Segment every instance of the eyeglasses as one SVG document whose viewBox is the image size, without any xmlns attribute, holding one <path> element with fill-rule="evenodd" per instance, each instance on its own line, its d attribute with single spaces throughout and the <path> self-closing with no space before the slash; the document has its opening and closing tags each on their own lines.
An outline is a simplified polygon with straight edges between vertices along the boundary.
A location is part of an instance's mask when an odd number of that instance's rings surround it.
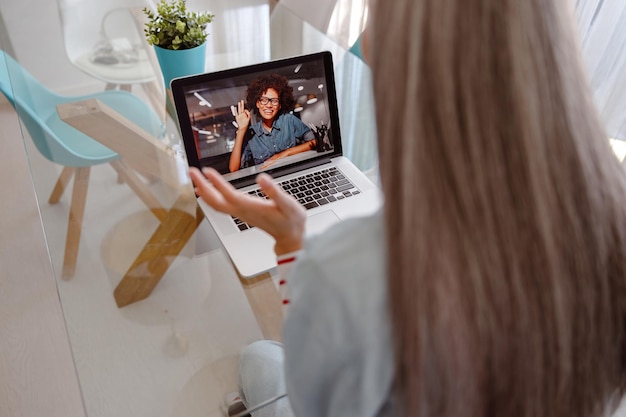
<svg viewBox="0 0 626 417">
<path fill-rule="evenodd" d="M 262 96 L 259 100 L 259 101 L 262 105 L 266 105 L 270 102 L 272 106 L 278 106 L 279 102 L 279 99 L 277 98 L 271 98 L 264 96 Z"/>
</svg>

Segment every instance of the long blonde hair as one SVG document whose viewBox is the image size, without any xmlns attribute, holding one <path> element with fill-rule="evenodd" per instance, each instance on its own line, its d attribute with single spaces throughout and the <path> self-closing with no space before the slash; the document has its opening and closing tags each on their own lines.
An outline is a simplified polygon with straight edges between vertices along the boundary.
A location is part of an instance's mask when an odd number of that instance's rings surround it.
<svg viewBox="0 0 626 417">
<path fill-rule="evenodd" d="M 625 385 L 626 239 L 626 180 L 622 167 L 612 154 L 595 111 L 582 68 L 570 1 L 546 0 L 376 0 L 371 7 L 370 55 L 377 109 L 381 178 L 385 195 L 390 292 L 396 351 L 398 390 L 410 416 L 597 416 L 621 394 Z"/>
</svg>

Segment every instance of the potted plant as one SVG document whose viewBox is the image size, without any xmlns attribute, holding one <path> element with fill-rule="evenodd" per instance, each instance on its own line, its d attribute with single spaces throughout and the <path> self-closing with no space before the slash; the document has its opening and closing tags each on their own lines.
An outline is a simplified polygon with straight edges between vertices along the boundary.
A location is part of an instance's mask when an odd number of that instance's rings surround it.
<svg viewBox="0 0 626 417">
<path fill-rule="evenodd" d="M 147 19 L 144 30 L 148 43 L 154 47 L 164 78 L 167 89 L 172 78 L 203 72 L 207 37 L 206 28 L 207 24 L 213 21 L 214 15 L 207 12 L 196 12 L 187 10 L 186 0 L 159 0 L 156 11 L 147 8 L 143 9 Z"/>
</svg>

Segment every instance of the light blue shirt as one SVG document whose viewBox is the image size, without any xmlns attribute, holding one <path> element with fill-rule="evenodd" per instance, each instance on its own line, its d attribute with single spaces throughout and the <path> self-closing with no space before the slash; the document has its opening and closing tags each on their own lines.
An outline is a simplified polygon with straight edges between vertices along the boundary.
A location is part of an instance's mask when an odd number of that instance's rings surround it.
<svg viewBox="0 0 626 417">
<path fill-rule="evenodd" d="M 288 113 L 279 115 L 274 121 L 271 132 L 269 132 L 262 127 L 262 122 L 258 122 L 251 127 L 252 137 L 247 143 L 242 151 L 242 155 L 240 164 L 240 168 L 261 164 L 274 155 L 301 143 L 315 139 L 314 132 L 298 118 L 292 114 Z"/>
<path fill-rule="evenodd" d="M 392 338 L 387 296 L 385 240 L 383 214 L 379 213 L 371 217 L 344 221 L 306 244 L 288 279 L 290 305 L 283 328 L 283 341 L 285 349 L 285 374 L 289 399 L 296 416 L 361 417 L 391 415 L 390 396 L 394 367 Z"/>
</svg>

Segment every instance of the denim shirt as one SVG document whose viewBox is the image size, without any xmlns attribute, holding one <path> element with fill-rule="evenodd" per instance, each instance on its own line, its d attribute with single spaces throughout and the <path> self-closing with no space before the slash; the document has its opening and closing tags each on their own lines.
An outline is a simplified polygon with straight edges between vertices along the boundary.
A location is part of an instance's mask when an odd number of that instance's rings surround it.
<svg viewBox="0 0 626 417">
<path fill-rule="evenodd" d="M 243 150 L 240 164 L 240 168 L 261 164 L 274 155 L 301 143 L 314 139 L 315 137 L 310 128 L 305 125 L 302 121 L 292 114 L 286 113 L 278 116 L 274 121 L 271 133 L 264 129 L 261 121 L 255 124 L 250 128 L 248 133 L 251 137 L 245 146 Z"/>
</svg>

